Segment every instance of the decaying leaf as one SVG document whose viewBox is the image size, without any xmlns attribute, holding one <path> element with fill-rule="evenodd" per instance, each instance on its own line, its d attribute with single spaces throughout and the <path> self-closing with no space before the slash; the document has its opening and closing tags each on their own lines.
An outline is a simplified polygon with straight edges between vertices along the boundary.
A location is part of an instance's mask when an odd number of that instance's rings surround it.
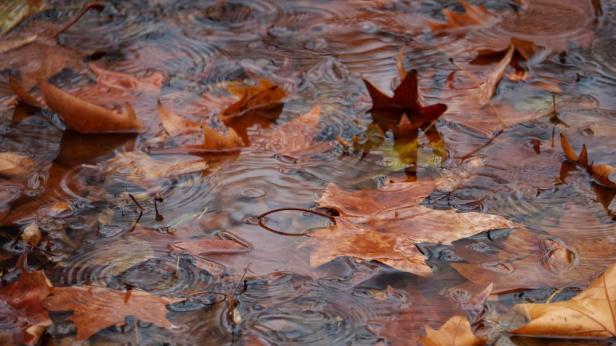
<svg viewBox="0 0 616 346">
<path fill-rule="evenodd" d="M 480 85 L 479 92 L 479 101 L 481 106 L 487 105 L 490 101 L 495 92 L 498 85 L 504 74 L 505 70 L 510 63 L 513 56 L 514 50 L 513 44 L 507 51 L 506 55 L 503 58 L 494 68 L 488 75 L 486 81 Z"/>
<path fill-rule="evenodd" d="M 432 268 L 426 263 L 426 258 L 415 245 L 419 243 L 436 243 L 449 244 L 453 241 L 488 230 L 514 227 L 514 223 L 499 216 L 472 212 L 466 213 L 458 213 L 454 210 L 436 210 L 421 206 L 413 206 L 416 200 L 407 192 L 411 191 L 404 188 L 388 194 L 398 201 L 404 197 L 394 196 L 399 193 L 408 198 L 409 202 L 399 207 L 381 209 L 377 202 L 373 204 L 377 210 L 366 209 L 373 213 L 362 216 L 346 215 L 344 211 L 355 209 L 352 204 L 370 203 L 364 192 L 357 193 L 352 199 L 349 194 L 332 205 L 319 204 L 323 207 L 334 207 L 341 215 L 335 218 L 335 225 L 330 228 L 320 229 L 310 233 L 311 239 L 305 244 L 313 248 L 310 260 L 312 266 L 319 266 L 341 256 L 348 256 L 379 261 L 397 269 L 424 276 L 432 274 Z"/>
<path fill-rule="evenodd" d="M 29 172 L 32 167 L 34 163 L 32 159 L 25 155 L 13 152 L 4 152 L 0 154 L 0 175 L 12 177 L 20 176 L 25 175 Z"/>
<path fill-rule="evenodd" d="M 464 8 L 464 12 L 462 13 L 453 12 L 447 9 L 442 10 L 446 21 L 445 23 L 433 22 L 429 22 L 430 27 L 434 32 L 438 32 L 458 30 L 473 27 L 481 27 L 491 25 L 496 21 L 497 17 L 485 8 L 482 6 L 477 6 L 472 4 L 465 0 L 458 0 Z"/>
<path fill-rule="evenodd" d="M 5 303 L 7 307 L 0 307 L 0 311 L 4 310 L 3 327 L 0 333 L 11 332 L 10 328 L 21 329 L 18 334 L 14 336 L 14 343 L 24 343 L 30 345 L 36 344 L 39 338 L 52 322 L 49 317 L 47 312 L 42 305 L 44 299 L 50 294 L 52 287 L 44 272 L 40 271 L 28 272 L 25 263 L 25 254 L 20 259 L 21 274 L 18 280 L 0 289 L 0 304 Z M 14 322 L 16 325 L 6 324 L 9 321 Z"/>
<path fill-rule="evenodd" d="M 134 132 L 140 132 L 143 127 L 142 123 L 137 117 L 131 105 L 127 103 L 124 110 L 120 111 L 112 110 L 87 102 L 77 97 L 63 91 L 47 82 L 43 81 L 40 84 L 40 88 L 47 104 L 54 112 L 58 113 L 69 127 L 81 133 L 94 133 L 117 132 L 129 133 Z"/>
<path fill-rule="evenodd" d="M 157 106 L 157 107 L 162 125 L 165 130 L 168 134 L 172 136 L 176 136 L 191 132 L 197 131 L 201 129 L 200 125 L 192 121 L 179 116 L 165 108 L 159 100 Z"/>
<path fill-rule="evenodd" d="M 11 50 L 19 48 L 36 40 L 38 36 L 35 34 L 31 35 L 29 35 L 24 37 L 0 41 L 0 54 L 3 54 Z"/>
<path fill-rule="evenodd" d="M 239 117 L 253 111 L 263 111 L 280 106 L 286 94 L 284 90 L 270 81 L 265 79 L 259 79 L 255 86 L 232 86 L 228 89 L 233 93 L 241 97 L 237 102 L 227 107 L 222 113 L 222 120 L 226 123 L 230 121 L 234 118 Z"/>
<path fill-rule="evenodd" d="M 515 310 L 524 315 L 529 319 L 528 323 L 512 332 L 518 334 L 546 337 L 595 338 L 608 338 L 616 336 L 616 266 L 611 266 L 585 290 L 570 300 L 545 304 L 520 304 L 515 306 Z"/>
<path fill-rule="evenodd" d="M 43 303 L 46 309 L 50 311 L 71 311 L 75 313 L 67 319 L 74 322 L 77 329 L 77 340 L 84 340 L 101 330 L 115 325 L 124 325 L 126 317 L 133 316 L 142 321 L 152 323 L 158 326 L 170 329 L 175 326 L 166 318 L 167 310 L 166 305 L 179 301 L 180 299 L 156 296 L 137 289 L 132 289 L 130 293 L 97 286 L 74 286 L 70 287 L 55 287 Z"/>
<path fill-rule="evenodd" d="M 391 129 L 395 127 L 400 123 L 403 113 L 407 116 L 412 128 L 417 129 L 426 127 L 441 116 L 447 110 L 447 106 L 443 104 L 436 104 L 428 106 L 422 106 L 419 101 L 417 74 L 417 70 L 411 70 L 406 75 L 398 87 L 396 88 L 392 97 L 386 95 L 365 79 L 364 82 L 372 100 L 372 105 L 371 112 L 376 123 L 380 124 L 383 129 Z"/>
<path fill-rule="evenodd" d="M 578 156 L 570 145 L 565 135 L 561 134 L 560 136 L 562 149 L 566 156 L 569 160 L 576 163 L 581 167 L 587 170 L 597 182 L 609 188 L 616 188 L 616 167 L 606 164 L 595 164 L 589 161 L 587 150 L 584 145 Z"/>
<path fill-rule="evenodd" d="M 469 321 L 466 317 L 457 315 L 449 319 L 439 330 L 435 330 L 427 326 L 425 327 L 426 335 L 422 339 L 422 344 L 425 346 L 482 346 L 486 344 L 484 340 L 477 337 L 473 334 Z"/>
<path fill-rule="evenodd" d="M 157 159 L 143 152 L 127 152 L 118 154 L 104 164 L 104 173 L 119 175 L 138 183 L 142 183 L 145 181 L 151 181 L 162 178 L 167 177 L 198 172 L 205 170 L 208 166 L 206 162 L 202 160 L 189 159 L 177 160 L 170 160 L 167 156 L 162 159 Z"/>
</svg>

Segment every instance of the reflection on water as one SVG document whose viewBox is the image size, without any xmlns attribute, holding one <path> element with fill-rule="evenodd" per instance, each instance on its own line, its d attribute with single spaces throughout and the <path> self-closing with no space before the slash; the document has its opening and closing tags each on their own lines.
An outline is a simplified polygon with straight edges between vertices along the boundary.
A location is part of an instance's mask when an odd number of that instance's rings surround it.
<svg viewBox="0 0 616 346">
<path fill-rule="evenodd" d="M 432 32 L 427 22 L 443 22 L 442 10 L 462 11 L 457 1 L 350 0 L 332 1 L 215 0 L 201 1 L 109 1 L 101 11 L 89 11 L 56 41 L 44 39 L 0 56 L 0 152 L 15 152 L 32 158 L 33 166 L 18 175 L 0 174 L 0 259 L 4 272 L 11 272 L 17 256 L 26 249 L 17 234 L 26 225 L 36 221 L 45 236 L 31 256 L 32 265 L 44 268 L 54 285 L 99 285 L 121 290 L 137 289 L 185 300 L 169 306 L 169 319 L 180 328 L 174 332 L 130 319 L 125 327 L 107 328 L 93 337 L 90 343 L 298 345 L 416 344 L 425 324 L 436 327 L 458 312 L 477 318 L 486 311 L 467 302 L 492 281 L 496 292 L 525 289 L 530 300 L 541 300 L 546 288 L 579 287 L 616 260 L 615 193 L 591 181 L 586 173 L 564 162 L 558 134 L 563 132 L 578 151 L 585 143 L 594 162 L 616 165 L 616 102 L 613 97 L 616 84 L 616 2 L 582 0 L 472 1 L 495 13 L 495 24 L 442 33 Z M 310 215 L 327 184 L 334 183 L 344 190 L 374 189 L 390 181 L 412 181 L 435 178 L 435 190 L 421 203 L 430 208 L 492 213 L 517 222 L 525 229 L 493 231 L 448 245 L 418 244 L 435 273 L 429 278 L 420 278 L 376 263 L 341 257 L 316 269 L 310 266 L 310 249 L 301 246 L 309 231 L 328 226 L 330 209 Z M 68 130 L 55 113 L 16 103 L 7 81 L 15 75 L 29 87 L 48 77 L 64 88 L 91 87 L 89 98 L 112 103 L 117 101 L 111 90 L 93 86 L 98 68 L 128 74 L 132 79 L 104 75 L 121 88 L 120 98 L 132 101 L 147 130 L 139 135 L 81 135 Z M 402 80 L 398 70 L 418 69 L 421 105 L 446 104 L 449 110 L 432 126 L 401 140 L 393 126 L 377 126 L 362 78 L 389 92 Z M 166 149 L 199 143 L 200 133 L 169 137 L 158 121 L 157 99 L 181 116 L 217 129 L 232 125 L 251 146 L 229 154 L 170 152 Z M 505 50 L 512 38 L 535 42 L 537 55 L 517 65 L 518 80 L 508 69 L 489 106 L 480 108 L 476 92 L 495 64 L 479 65 L 470 63 L 480 50 Z M 227 125 L 219 115 L 237 99 L 228 91 L 231 86 L 263 78 L 281 87 L 287 95 L 282 106 L 243 118 L 241 124 Z M 49 1 L 47 9 L 26 20 L 9 34 L 18 35 L 63 22 L 80 8 L 80 1 Z M 173 243 L 231 237 L 249 245 L 250 251 L 173 252 Z M 69 344 L 75 340 L 75 326 L 55 317 L 45 344 Z M 320 105 L 319 123 L 309 128 L 290 124 L 315 106 Z M 268 232 L 259 226 L 259 215 L 280 208 L 299 208 L 266 216 L 267 225 L 283 232 Z M 510 307 L 513 302 L 505 296 L 501 302 Z"/>
</svg>

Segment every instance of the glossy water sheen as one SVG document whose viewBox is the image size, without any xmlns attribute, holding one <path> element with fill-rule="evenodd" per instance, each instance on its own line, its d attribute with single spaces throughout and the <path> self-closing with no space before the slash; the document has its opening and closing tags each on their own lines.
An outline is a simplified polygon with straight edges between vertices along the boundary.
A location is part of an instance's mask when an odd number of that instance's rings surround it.
<svg viewBox="0 0 616 346">
<path fill-rule="evenodd" d="M 528 0 L 526 13 L 504 1 L 475 1 L 502 15 L 500 24 L 488 29 L 474 29 L 448 35 L 432 35 L 427 20 L 442 20 L 442 9 L 461 10 L 455 1 L 360 0 L 314 1 L 239 0 L 195 1 L 154 0 L 150 1 L 110 1 L 102 12 L 91 11 L 59 38 L 58 56 L 45 54 L 33 45 L 4 55 L 0 61 L 0 151 L 18 151 L 34 157 L 35 165 L 26 177 L 0 178 L 1 267 L 10 272 L 25 244 L 12 241 L 21 226 L 36 220 L 45 234 L 41 252 L 30 258 L 33 265 L 43 268 L 56 286 L 94 284 L 122 290 L 129 286 L 160 295 L 192 298 L 170 306 L 169 319 L 181 329 L 170 331 L 132 320 L 125 327 L 105 329 L 90 339 L 92 344 L 258 344 L 333 345 L 414 344 L 426 324 L 436 327 L 461 310 L 477 318 L 483 308 L 469 307 L 468 298 L 483 288 L 479 282 L 474 286 L 452 268 L 451 263 L 475 262 L 493 272 L 507 273 L 518 269 L 494 254 L 506 247 L 506 235 L 483 234 L 448 245 L 420 244 L 435 272 L 428 279 L 397 271 L 378 263 L 341 257 L 315 270 L 309 263 L 309 248 L 299 246 L 307 238 L 279 235 L 258 227 L 256 216 L 276 208 L 312 208 L 328 182 L 346 189 L 375 188 L 387 175 L 403 177 L 401 164 L 391 149 L 392 136 L 385 135 L 386 145 L 364 157 L 343 154 L 342 147 L 298 159 L 264 150 L 255 144 L 229 160 L 212 160 L 207 171 L 145 179 L 125 152 L 183 144 L 192 138 L 161 140 L 156 98 L 183 116 L 219 127 L 218 113 L 233 101 L 226 91 L 227 82 L 266 78 L 283 87 L 289 95 L 273 128 L 283 125 L 319 103 L 323 112 L 314 141 L 368 137 L 370 99 L 360 79 L 365 77 L 386 90 L 399 81 L 395 58 L 403 47 L 401 62 L 405 69 L 418 68 L 424 104 L 445 103 L 450 109 L 435 125 L 445 144 L 445 154 L 436 154 L 424 137 L 413 169 L 418 177 L 446 177 L 457 183 L 453 188 L 434 191 L 423 203 L 431 208 L 489 212 L 523 224 L 530 232 L 565 242 L 575 267 L 585 241 L 616 245 L 614 192 L 592 183 L 586 173 L 566 166 L 557 135 L 565 132 L 576 149 L 586 143 L 593 161 L 616 165 L 616 1 L 602 1 L 602 16 L 583 0 Z M 51 112 L 13 105 L 7 77 L 42 60 L 51 65 L 72 54 L 79 57 L 51 76 L 57 85 L 68 87 L 93 81 L 84 62 L 143 78 L 161 72 L 164 80 L 160 95 L 144 95 L 134 103 L 148 130 L 139 136 L 111 135 L 82 136 L 66 132 L 60 120 Z M 502 81 L 493 100 L 507 124 L 502 133 L 484 147 L 489 138 L 503 128 L 493 113 L 468 100 L 469 90 L 477 87 L 458 68 L 482 77 L 493 67 L 470 64 L 479 49 L 490 48 L 515 36 L 545 46 L 544 60 L 532 63 L 526 82 Z M 236 237 L 251 248 L 250 253 L 196 257 L 171 251 L 168 245 L 178 240 L 221 234 Z M 328 225 L 328 219 L 294 210 L 269 215 L 267 225 L 293 234 Z M 75 1 L 58 1 L 16 29 L 15 33 L 50 22 L 62 22 L 80 7 Z M 246 291 L 238 297 L 239 325 L 230 325 L 226 317 L 228 305 L 212 292 L 231 292 L 246 268 Z M 505 309 L 518 301 L 544 301 L 553 291 L 547 286 L 507 295 L 488 309 Z M 50 344 L 70 344 L 75 338 L 72 323 L 58 319 L 42 342 Z M 555 98 L 561 123 L 551 121 L 552 93 L 536 85 L 558 85 L 562 92 Z M 140 229 L 128 232 L 139 211 L 127 194 L 132 193 L 144 208 Z M 274 143 L 266 128 L 251 126 L 247 135 Z M 616 251 L 594 261 L 597 272 L 616 260 Z M 167 162 L 201 159 L 190 155 L 166 155 L 153 158 Z M 163 220 L 155 218 L 153 196 L 164 199 L 158 207 Z M 543 263 L 551 270 L 571 270 L 560 263 L 551 267 L 549 255 Z M 518 255 L 533 252 L 521 246 Z"/>
</svg>

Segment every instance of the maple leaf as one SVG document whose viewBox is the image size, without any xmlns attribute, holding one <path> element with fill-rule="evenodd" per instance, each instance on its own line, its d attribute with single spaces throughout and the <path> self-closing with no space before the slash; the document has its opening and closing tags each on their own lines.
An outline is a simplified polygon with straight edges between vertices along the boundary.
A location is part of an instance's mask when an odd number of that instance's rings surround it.
<svg viewBox="0 0 616 346">
<path fill-rule="evenodd" d="M 241 97 L 238 101 L 228 106 L 222 113 L 223 121 L 229 121 L 234 118 L 242 116 L 249 112 L 261 110 L 266 110 L 279 107 L 286 94 L 282 88 L 265 79 L 259 79 L 255 86 L 230 86 L 229 89 L 232 93 Z"/>
<path fill-rule="evenodd" d="M 329 203 L 320 204 L 320 206 L 334 208 L 340 212 L 340 216 L 335 217 L 335 225 L 331 228 L 323 228 L 310 233 L 311 240 L 301 246 L 308 245 L 314 249 L 310 259 L 311 265 L 318 266 L 328 262 L 339 256 L 350 256 L 370 260 L 376 260 L 397 269 L 425 276 L 430 275 L 432 271 L 425 257 L 415 245 L 423 242 L 449 244 L 453 241 L 473 235 L 487 230 L 513 227 L 513 223 L 499 216 L 472 212 L 466 213 L 458 213 L 454 210 L 437 210 L 415 205 L 408 189 L 402 189 L 386 192 L 393 199 L 399 200 L 404 197 L 395 195 L 400 194 L 409 198 L 409 202 L 399 207 L 386 208 L 363 216 L 344 215 L 344 210 L 351 210 L 349 205 L 365 203 L 364 192 L 359 192 L 350 199 L 348 195 L 339 201 L 328 199 Z"/>
<path fill-rule="evenodd" d="M 372 106 L 371 111 L 375 120 L 384 130 L 394 128 L 389 123 L 393 120 L 396 126 L 402 121 L 402 115 L 406 113 L 408 123 L 404 125 L 408 128 L 417 129 L 426 127 L 441 116 L 447 110 L 447 106 L 443 104 L 436 104 L 428 106 L 422 106 L 419 101 L 417 74 L 417 70 L 411 70 L 406 75 L 400 84 L 394 91 L 394 95 L 391 97 L 386 95 L 367 80 L 363 80 L 372 100 Z"/>
<path fill-rule="evenodd" d="M 464 29 L 474 27 L 482 27 L 490 25 L 496 21 L 497 17 L 484 7 L 474 5 L 465 0 L 459 0 L 464 9 L 464 13 L 453 12 L 447 9 L 443 9 L 443 14 L 446 19 L 446 22 L 429 22 L 428 24 L 434 32 L 440 32 Z"/>
<path fill-rule="evenodd" d="M 25 343 L 29 345 L 34 345 L 45 330 L 52 323 L 47 312 L 42 305 L 43 300 L 48 296 L 52 289 L 52 286 L 43 271 L 28 272 L 25 265 L 26 258 L 23 254 L 19 260 L 18 265 L 21 269 L 20 277 L 14 282 L 0 289 L 0 302 L 5 303 L 8 307 L 8 311 L 3 311 L 3 315 L 10 314 L 16 319 L 16 323 L 15 327 L 23 329 L 22 334 L 16 338 L 16 343 Z"/>
<path fill-rule="evenodd" d="M 167 311 L 166 305 L 179 301 L 181 299 L 156 296 L 137 289 L 132 289 L 130 293 L 102 287 L 85 285 L 87 286 L 55 287 L 43 303 L 49 311 L 71 311 L 75 313 L 67 319 L 74 322 L 77 329 L 77 341 L 85 340 L 99 331 L 106 328 L 118 325 L 125 325 L 125 317 L 132 316 L 142 321 L 152 323 L 171 330 L 174 326 L 166 317 Z"/>
<path fill-rule="evenodd" d="M 588 153 L 585 144 L 582 148 L 579 155 L 577 155 L 570 145 L 565 135 L 560 134 L 561 146 L 568 160 L 574 162 L 591 173 L 595 180 L 602 185 L 612 189 L 616 188 L 616 167 L 606 164 L 599 164 L 589 163 Z"/>
<path fill-rule="evenodd" d="M 598 278 L 594 281 L 583 291 L 570 300 L 553 303 L 537 304 L 518 304 L 513 308 L 518 312 L 526 316 L 529 322 L 512 332 L 516 334 L 546 337 L 602 338 L 608 338 L 616 336 L 616 266 L 612 265 Z"/>
<path fill-rule="evenodd" d="M 89 133 L 122 132 L 126 133 L 135 132 L 140 132 L 143 126 L 141 122 L 137 117 L 131 105 L 127 103 L 123 112 L 114 111 L 88 102 L 68 93 L 63 91 L 47 82 L 43 81 L 40 84 L 40 88 L 45 100 L 46 104 L 63 119 L 67 126 L 81 133 Z"/>
<path fill-rule="evenodd" d="M 425 346 L 482 346 L 486 344 L 485 340 L 476 337 L 473 333 L 468 319 L 464 316 L 456 315 L 449 319 L 439 330 L 435 330 L 426 325 L 425 328 L 426 332 L 426 336 L 422 337 L 422 344 Z"/>
</svg>

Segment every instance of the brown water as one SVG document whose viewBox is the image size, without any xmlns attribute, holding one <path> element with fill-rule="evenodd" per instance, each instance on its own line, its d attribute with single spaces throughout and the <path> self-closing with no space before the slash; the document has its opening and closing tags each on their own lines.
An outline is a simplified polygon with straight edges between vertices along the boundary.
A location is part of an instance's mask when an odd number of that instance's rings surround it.
<svg viewBox="0 0 616 346">
<path fill-rule="evenodd" d="M 4 54 L 0 61 L 0 151 L 25 153 L 36 160 L 28 176 L 0 177 L 1 257 L 7 280 L 26 244 L 13 240 L 23 226 L 35 220 L 44 232 L 44 241 L 30 257 L 33 267 L 44 269 L 55 286 L 94 284 L 122 290 L 132 286 L 159 295 L 193 298 L 169 306 L 169 318 L 178 328 L 172 331 L 129 319 L 128 326 L 103 330 L 90 339 L 93 344 L 285 344 L 312 345 L 415 344 L 426 323 L 435 328 L 455 314 L 480 315 L 492 310 L 506 310 L 517 301 L 543 301 L 557 288 L 579 289 L 616 259 L 615 193 L 592 182 L 586 173 L 566 163 L 557 136 L 564 132 L 575 149 L 586 143 L 593 161 L 616 166 L 616 1 L 601 1 L 601 11 L 583 0 L 529 0 L 525 10 L 505 1 L 476 1 L 500 16 L 496 25 L 447 35 L 433 35 L 426 21 L 442 19 L 442 9 L 461 10 L 456 1 L 355 0 L 273 1 L 264 0 L 194 1 L 111 1 L 101 12 L 91 11 L 58 39 L 61 45 L 43 49 L 38 42 Z M 384 144 L 367 155 L 345 155 L 340 144 L 325 152 L 294 159 L 257 145 L 246 148 L 233 158 L 208 160 L 210 168 L 203 172 L 149 177 L 137 168 L 142 158 L 130 153 L 187 143 L 193 138 L 162 139 L 156 99 L 184 117 L 221 127 L 218 114 L 234 100 L 227 92 L 228 82 L 267 78 L 284 88 L 288 95 L 281 113 L 269 128 L 256 125 L 247 128 L 248 137 L 275 141 L 273 130 L 320 104 L 323 111 L 314 142 L 367 137 L 371 102 L 361 77 L 388 91 L 400 79 L 396 65 L 402 47 L 402 67 L 418 69 L 423 104 L 445 103 L 450 108 L 436 124 L 445 151 L 438 151 L 423 137 L 414 162 L 401 162 L 393 150 L 393 138 L 386 134 Z M 494 213 L 524 225 L 526 230 L 486 232 L 450 245 L 420 244 L 435 272 L 428 278 L 401 272 L 381 264 L 342 257 L 316 269 L 309 265 L 309 249 L 299 246 L 308 238 L 271 233 L 257 225 L 257 215 L 278 208 L 311 208 L 329 182 L 348 190 L 381 186 L 386 176 L 450 179 L 450 188 L 438 188 L 422 203 L 431 208 Z M 43 65 L 55 70 L 50 76 L 57 86 L 68 88 L 93 82 L 88 63 L 143 79 L 162 78 L 160 94 L 139 90 L 130 98 L 148 130 L 139 135 L 79 135 L 66 130 L 55 113 L 13 104 L 7 77 Z M 484 77 L 492 66 L 470 64 L 480 49 L 506 46 L 511 37 L 533 41 L 542 48 L 540 57 L 526 63 L 526 82 L 501 81 L 490 108 L 480 107 L 471 95 L 477 87 L 462 71 Z M 217 234 L 235 237 L 250 247 L 247 253 L 197 257 L 169 250 L 172 243 Z M 293 234 L 328 225 L 328 219 L 296 211 L 286 211 L 268 216 L 268 226 Z M 79 2 L 58 1 L 17 27 L 11 35 L 62 22 L 81 7 Z M 561 242 L 572 254 L 571 268 L 554 268 L 537 253 L 533 236 Z M 202 291 L 231 292 L 246 269 L 246 291 L 237 297 L 241 323 L 231 326 L 225 316 L 228 306 L 214 294 L 194 294 Z M 57 313 L 43 344 L 70 344 L 74 339 L 75 327 Z M 555 274 L 544 282 L 525 281 L 517 259 L 526 257 Z M 492 281 L 503 294 L 483 307 L 469 308 L 468 300 Z M 151 155 L 162 165 L 201 158 L 179 155 Z M 129 231 L 139 212 L 127 194 L 131 193 L 145 209 L 137 230 Z M 553 89 L 557 85 L 556 105 L 560 122 L 551 117 Z M 156 220 L 154 197 L 163 198 L 157 207 L 163 219 Z"/>
</svg>

